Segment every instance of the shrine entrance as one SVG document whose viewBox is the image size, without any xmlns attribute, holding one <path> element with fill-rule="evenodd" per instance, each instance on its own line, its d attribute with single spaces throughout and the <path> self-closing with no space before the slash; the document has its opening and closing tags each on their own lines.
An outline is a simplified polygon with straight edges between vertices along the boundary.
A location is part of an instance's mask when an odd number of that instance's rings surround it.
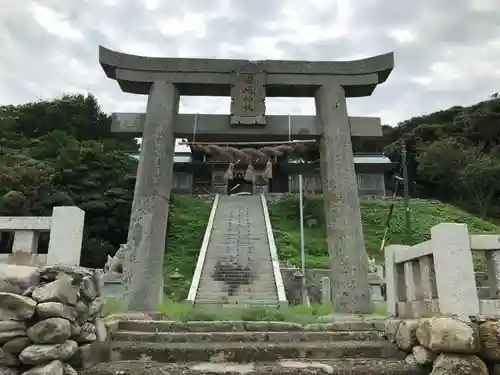
<svg viewBox="0 0 500 375">
<path fill-rule="evenodd" d="M 116 80 L 123 92 L 148 96 L 146 113 L 114 113 L 112 117 L 112 131 L 128 133 L 142 138 L 141 149 L 127 243 L 130 249 L 125 266 L 126 291 L 125 308 L 132 311 L 156 311 L 162 291 L 162 275 L 170 194 L 174 156 L 175 138 L 185 138 L 193 150 L 197 147 L 212 156 L 219 155 L 228 166 L 228 171 L 216 181 L 226 192 L 226 186 L 236 187 L 241 180 L 234 177 L 234 165 L 270 164 L 272 157 L 280 155 L 281 150 L 274 146 L 288 139 L 288 146 L 300 140 L 317 144 L 319 149 L 322 187 L 325 202 L 325 224 L 330 262 L 331 285 L 334 310 L 339 313 L 370 313 L 374 310 L 371 302 L 367 260 L 351 137 L 382 137 L 382 128 L 380 118 L 348 116 L 346 98 L 370 96 L 377 86 L 386 81 L 394 66 L 394 57 L 391 53 L 353 61 L 298 61 L 160 58 L 153 58 L 120 53 L 100 46 L 99 61 L 107 77 Z M 196 96 L 231 96 L 230 114 L 179 114 L 179 101 L 181 95 Z M 312 116 L 283 116 L 266 114 L 266 97 L 315 97 L 316 114 Z M 245 177 L 256 194 L 263 194 L 271 175 L 258 170 L 252 175 L 250 170 Z M 239 141 L 241 149 L 227 145 Z M 246 147 L 252 142 L 259 144 L 254 149 Z"/>
<path fill-rule="evenodd" d="M 244 177 L 245 171 L 241 172 L 235 172 L 232 180 L 228 180 L 227 187 L 227 195 L 253 195 L 254 187 L 254 182 L 245 180 Z"/>
</svg>

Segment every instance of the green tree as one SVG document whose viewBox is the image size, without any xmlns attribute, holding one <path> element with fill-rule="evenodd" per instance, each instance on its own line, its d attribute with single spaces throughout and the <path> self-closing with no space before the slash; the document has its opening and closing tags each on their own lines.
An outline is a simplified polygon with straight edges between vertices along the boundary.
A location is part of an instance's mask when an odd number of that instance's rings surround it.
<svg viewBox="0 0 500 375">
<path fill-rule="evenodd" d="M 499 180 L 500 182 L 500 158 L 497 152 L 485 155 L 479 152 L 473 152 L 476 150 L 471 150 L 469 157 L 469 162 L 462 169 L 458 171 L 458 180 L 478 208 L 479 213 L 482 218 L 486 218 L 490 210 L 493 199 L 500 189 Z"/>
</svg>

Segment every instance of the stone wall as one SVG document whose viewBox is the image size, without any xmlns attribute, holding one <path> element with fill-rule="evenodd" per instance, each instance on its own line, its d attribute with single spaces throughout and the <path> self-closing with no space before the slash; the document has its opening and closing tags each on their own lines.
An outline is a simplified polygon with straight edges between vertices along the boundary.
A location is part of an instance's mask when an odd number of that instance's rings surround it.
<svg viewBox="0 0 500 375">
<path fill-rule="evenodd" d="M 431 375 L 495 375 L 500 374 L 500 341 L 499 337 L 500 327 L 499 317 L 492 317 L 479 316 L 471 320 L 467 317 L 457 316 L 453 317 L 441 317 L 401 320 L 387 320 L 386 325 L 386 334 L 389 341 L 396 344 L 400 349 L 408 353 L 406 362 L 419 365 L 427 369 Z"/>
<path fill-rule="evenodd" d="M 77 267 L 52 266 L 36 267 L 10 265 L 0 265 L 0 375 L 70 375 L 77 374 L 76 369 L 84 369 L 99 361 L 100 352 L 104 347 L 107 336 L 106 328 L 101 318 L 104 303 L 101 297 L 101 272 Z"/>
</svg>

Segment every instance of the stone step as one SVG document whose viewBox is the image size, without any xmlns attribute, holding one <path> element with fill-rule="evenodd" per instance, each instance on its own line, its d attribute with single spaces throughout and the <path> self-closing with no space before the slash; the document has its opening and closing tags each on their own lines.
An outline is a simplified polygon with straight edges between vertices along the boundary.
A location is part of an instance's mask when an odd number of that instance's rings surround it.
<svg viewBox="0 0 500 375">
<path fill-rule="evenodd" d="M 282 342 L 278 343 L 260 342 L 194 343 L 159 343 L 131 342 L 127 341 L 123 342 L 114 341 L 111 345 L 111 361 L 124 360 L 135 360 L 144 359 L 161 362 L 187 362 L 206 361 L 213 362 L 218 361 L 244 363 L 259 361 L 275 361 L 281 359 L 317 359 L 350 358 L 404 359 L 406 355 L 387 341 L 366 341 L 322 342 Z"/>
<path fill-rule="evenodd" d="M 276 296 L 276 289 L 250 288 L 247 290 L 236 290 L 235 295 L 233 296 L 248 297 L 253 297 L 258 300 L 267 299 L 262 297 L 264 295 L 272 295 Z M 206 296 L 220 296 L 221 291 L 217 290 L 205 290 L 200 291 L 197 295 L 197 297 Z"/>
<path fill-rule="evenodd" d="M 126 331 L 122 330 L 112 334 L 113 341 L 148 342 L 184 343 L 189 342 L 193 343 L 208 342 L 312 342 L 326 342 L 347 341 L 351 340 L 358 341 L 368 341 L 385 340 L 382 332 L 370 331 L 357 331 L 351 332 L 347 331 L 335 332 L 231 332 L 148 332 Z"/>
<path fill-rule="evenodd" d="M 202 298 L 195 301 L 195 304 L 226 305 L 234 305 L 235 308 L 239 306 L 243 309 L 243 308 L 247 308 L 267 306 L 275 306 L 278 304 L 278 300 L 275 298 L 269 298 L 265 300 L 257 300 L 245 298 L 240 298 L 226 297 L 228 298 L 220 297 Z"/>
<path fill-rule="evenodd" d="M 264 301 L 276 301 L 277 299 L 275 291 L 258 291 L 237 292 L 233 295 L 229 296 L 227 291 L 211 291 L 205 290 L 197 294 L 196 298 L 202 300 L 207 300 L 220 301 L 228 298 L 235 301 L 257 301 L 255 302 Z"/>
<path fill-rule="evenodd" d="M 302 325 L 298 323 L 288 322 L 242 321 L 193 321 L 185 322 L 161 320 L 119 320 L 118 330 L 146 332 L 266 332 L 286 332 L 299 331 L 326 332 L 349 331 L 372 331 L 385 332 L 385 324 L 384 320 L 363 321 L 343 321 L 328 323 L 317 323 Z"/>
<path fill-rule="evenodd" d="M 258 293 L 258 295 L 253 297 L 247 294 L 242 296 L 238 295 L 231 296 L 218 294 L 200 294 L 196 297 L 199 302 L 204 301 L 209 302 L 213 302 L 217 303 L 226 302 L 230 301 L 234 303 L 243 303 L 258 304 L 275 303 L 278 301 L 275 295 L 271 293 L 266 294 Z"/>
<path fill-rule="evenodd" d="M 269 270 L 263 270 L 259 268 L 257 274 L 254 274 L 252 282 L 257 281 L 273 280 L 274 278 L 271 267 Z M 241 272 L 234 271 L 229 273 L 229 272 L 224 274 L 226 280 L 246 280 L 246 276 Z M 212 273 L 213 273 L 213 269 L 208 272 L 202 273 L 202 278 L 213 280 Z M 243 284 L 246 285 L 252 285 L 250 284 Z M 217 279 L 213 281 L 218 281 Z M 266 271 L 266 273 L 262 272 Z"/>
<path fill-rule="evenodd" d="M 245 309 L 259 307 L 277 310 L 280 306 L 278 301 L 269 301 L 261 303 L 261 302 L 258 303 L 250 301 L 237 302 L 215 301 L 203 301 L 203 300 L 195 303 L 194 307 L 198 309 L 206 308 L 217 309 L 215 308 L 230 309 Z"/>
<path fill-rule="evenodd" d="M 344 359 L 313 361 L 305 361 L 298 359 L 293 359 L 267 363 L 253 363 L 243 364 L 203 362 L 199 363 L 185 363 L 177 364 L 146 361 L 125 361 L 105 363 L 101 363 L 80 373 L 82 375 L 114 375 L 118 374 L 137 375 L 149 374 L 153 375 L 168 374 L 197 375 L 232 374 L 259 375 L 293 375 L 297 374 L 318 375 L 427 375 L 429 371 L 414 365 L 409 365 L 400 360 L 382 359 Z"/>
</svg>

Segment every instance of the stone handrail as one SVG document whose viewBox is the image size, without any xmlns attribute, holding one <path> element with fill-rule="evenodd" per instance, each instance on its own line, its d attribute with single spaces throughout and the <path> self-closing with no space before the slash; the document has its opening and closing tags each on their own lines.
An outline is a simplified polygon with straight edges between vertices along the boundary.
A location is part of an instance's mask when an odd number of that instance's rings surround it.
<svg viewBox="0 0 500 375">
<path fill-rule="evenodd" d="M 0 234 L 3 232 L 14 232 L 14 239 L 11 254 L 0 254 L 0 263 L 11 263 L 27 265 L 54 265 L 79 266 L 81 253 L 84 223 L 85 212 L 79 208 L 74 206 L 63 206 L 59 207 L 54 207 L 52 216 L 48 217 L 10 217 L 0 216 Z M 41 232 L 50 232 L 50 236 L 48 250 L 48 254 L 37 254 L 38 240 Z"/>
<path fill-rule="evenodd" d="M 280 306 L 288 306 L 288 300 L 287 300 L 283 281 L 280 269 L 280 264 L 276 247 L 268 210 L 267 203 L 265 195 L 261 195 L 261 199 L 265 222 L 269 247 L 274 278 L 276 286 L 278 301 Z"/>
<path fill-rule="evenodd" d="M 193 304 L 195 300 L 199 285 L 204 265 L 211 234 L 217 208 L 219 200 L 219 194 L 217 194 L 214 199 L 208 222 L 202 243 L 195 270 L 193 276 L 192 281 L 186 302 Z"/>
<path fill-rule="evenodd" d="M 454 223 L 442 223 L 431 228 L 431 239 L 413 246 L 393 245 L 386 247 L 385 254 L 387 301 L 388 315 L 404 318 L 414 318 L 453 314 L 465 316 L 494 315 L 500 313 L 500 235 L 469 235 L 467 225 Z M 478 291 L 472 251 L 485 251 L 488 294 L 485 298 Z"/>
</svg>

